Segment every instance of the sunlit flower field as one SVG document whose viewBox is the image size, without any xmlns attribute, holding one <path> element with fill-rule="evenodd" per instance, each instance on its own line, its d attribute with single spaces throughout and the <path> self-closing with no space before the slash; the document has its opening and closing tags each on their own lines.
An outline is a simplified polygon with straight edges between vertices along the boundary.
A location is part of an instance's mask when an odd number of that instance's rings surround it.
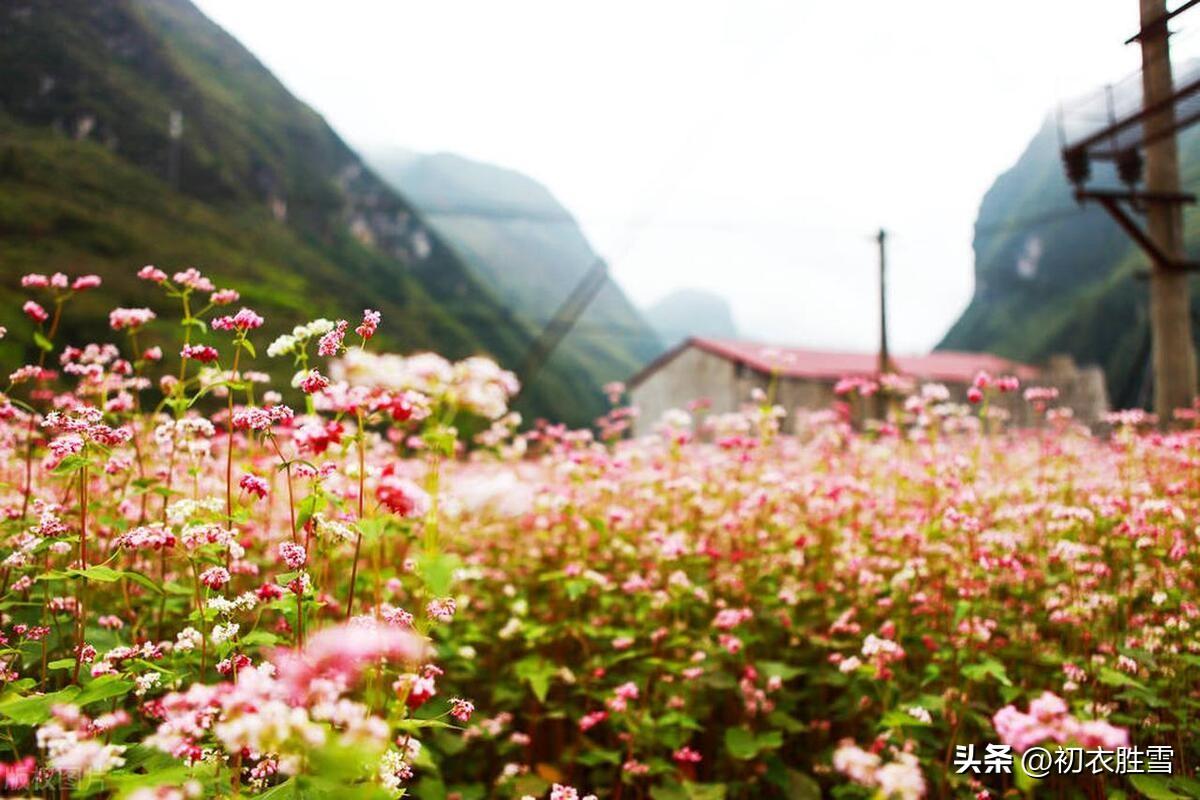
<svg viewBox="0 0 1200 800">
<path fill-rule="evenodd" d="M 10 365 L 0 405 L 0 749 L 0 777 L 9 795 L 159 797 L 655 798 L 1200 797 L 1194 771 L 1200 755 L 1200 602 L 1197 593 L 1200 439 L 1187 412 L 1164 434 L 1141 412 L 1116 413 L 1101 433 L 1082 430 L 1047 390 L 981 374 L 966 406 L 953 404 L 944 388 L 895 379 L 844 382 L 844 405 L 807 414 L 793 426 L 765 393 L 734 414 L 706 415 L 702 402 L 666 416 L 648 439 L 627 437 L 635 413 L 612 386 L 613 411 L 588 432 L 524 423 L 507 409 L 517 381 L 483 357 L 452 363 L 434 354 L 386 355 L 373 349 L 379 314 L 315 321 L 270 340 L 261 317 L 199 271 L 140 270 L 163 294 L 154 308 L 114 308 L 106 342 L 65 342 L 59 328 L 77 295 L 99 285 L 95 276 L 25 275 L 23 315 L 32 323 L 31 363 Z M 1170 748 L 1170 774 L 1036 776 L 959 769 L 960 747 Z M 1013 391 L 1035 406 L 1041 425 L 1011 430 L 991 399 Z M 887 408 L 888 423 L 852 425 L 850 409 L 870 403 Z M 296 375 L 272 386 L 268 373 Z"/>
</svg>

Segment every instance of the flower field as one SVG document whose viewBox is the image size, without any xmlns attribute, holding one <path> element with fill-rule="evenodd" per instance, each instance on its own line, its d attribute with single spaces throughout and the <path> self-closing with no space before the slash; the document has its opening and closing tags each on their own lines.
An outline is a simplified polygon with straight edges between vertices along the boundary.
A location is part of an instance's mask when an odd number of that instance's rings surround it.
<svg viewBox="0 0 1200 800">
<path fill-rule="evenodd" d="M 489 360 L 377 354 L 371 345 L 382 319 L 317 320 L 270 340 L 262 318 L 197 271 L 138 273 L 163 291 L 157 307 L 112 310 L 108 342 L 62 342 L 58 324 L 97 277 L 24 276 L 33 363 L 12 365 L 0 406 L 0 604 L 0 774 L 9 795 L 192 797 L 642 798 L 1199 797 L 1200 603 L 1197 593 L 1200 439 L 1185 413 L 1168 434 L 1139 412 L 1115 414 L 1104 437 L 1080 429 L 1047 391 L 981 375 L 967 405 L 953 404 L 942 387 L 846 382 L 848 395 L 887 396 L 890 422 L 857 428 L 842 407 L 787 421 L 765 395 L 735 414 L 671 413 L 647 439 L 624 436 L 633 414 L 613 386 L 614 410 L 592 432 L 521 423 L 507 408 L 517 382 Z M 1170 773 L 1110 769 L 1041 778 L 1026 773 L 960 769 L 962 747 L 1052 751 L 1169 748 Z M 991 397 L 1020 390 L 1045 420 L 1037 430 L 1008 430 Z M 273 386 L 268 372 L 296 375 Z"/>
</svg>

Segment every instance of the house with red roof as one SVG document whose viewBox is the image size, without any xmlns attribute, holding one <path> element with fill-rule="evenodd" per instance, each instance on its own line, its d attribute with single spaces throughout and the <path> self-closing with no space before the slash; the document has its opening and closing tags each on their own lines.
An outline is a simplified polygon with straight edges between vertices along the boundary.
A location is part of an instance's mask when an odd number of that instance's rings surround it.
<svg viewBox="0 0 1200 800">
<path fill-rule="evenodd" d="M 754 389 L 771 390 L 775 401 L 795 417 L 798 409 L 818 410 L 828 408 L 839 399 L 833 389 L 844 378 L 875 378 L 879 375 L 877 354 L 822 351 L 741 341 L 691 337 L 654 360 L 627 382 L 634 405 L 640 410 L 636 432 L 649 433 L 665 411 L 684 408 L 693 401 L 704 401 L 709 413 L 718 414 L 737 410 L 749 401 Z M 892 371 L 916 382 L 944 384 L 954 400 L 965 402 L 966 393 L 978 373 L 985 372 L 993 376 L 1016 376 L 1024 387 L 1032 385 L 1050 386 L 1059 390 L 1059 404 L 1072 408 L 1078 421 L 1094 424 L 1109 408 L 1103 373 L 1096 367 L 1079 368 L 1067 357 L 1055 357 L 1041 368 L 986 353 L 936 351 L 925 355 L 892 357 Z M 1004 405 L 1020 424 L 1030 422 L 1018 394 L 1005 399 Z"/>
</svg>

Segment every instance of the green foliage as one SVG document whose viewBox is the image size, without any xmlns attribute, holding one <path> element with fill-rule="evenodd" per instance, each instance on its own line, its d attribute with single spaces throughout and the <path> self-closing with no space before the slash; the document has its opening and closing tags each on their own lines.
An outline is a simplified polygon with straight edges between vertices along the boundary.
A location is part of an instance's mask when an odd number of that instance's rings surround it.
<svg viewBox="0 0 1200 800">
<path fill-rule="evenodd" d="M 1144 379 L 1149 350 L 1146 284 L 1135 277 L 1135 271 L 1147 268 L 1147 255 L 1095 204 L 1078 208 L 1062 168 L 1054 122 L 1048 119 L 1013 167 L 996 179 L 981 203 L 975 231 L 975 294 L 970 304 L 939 345 L 941 349 L 986 350 L 1007 357 L 1035 363 L 1057 353 L 1070 354 L 1080 364 L 1097 364 L 1104 368 L 1111 402 L 1117 407 L 1132 407 L 1149 399 Z M 1200 173 L 1200 132 L 1190 130 L 1180 138 L 1180 160 L 1185 186 Z M 1200 256 L 1200 211 L 1190 206 L 1185 211 L 1185 237 L 1189 258 Z M 1110 167 L 1095 164 L 1094 186 L 1120 187 Z M 1193 314 L 1200 309 L 1200 290 L 1193 285 Z"/>
</svg>

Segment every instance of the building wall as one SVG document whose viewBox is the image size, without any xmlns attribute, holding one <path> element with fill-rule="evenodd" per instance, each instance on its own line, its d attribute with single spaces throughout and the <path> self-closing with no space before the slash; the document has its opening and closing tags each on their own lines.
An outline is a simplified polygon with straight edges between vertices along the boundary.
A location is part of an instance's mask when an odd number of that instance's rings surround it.
<svg viewBox="0 0 1200 800">
<path fill-rule="evenodd" d="M 712 402 L 712 413 L 722 413 L 736 410 L 749 394 L 739 394 L 736 366 L 730 361 L 694 347 L 689 347 L 660 367 L 631 389 L 632 404 L 640 411 L 634 425 L 635 436 L 649 434 L 666 410 L 685 408 L 690 401 L 705 398 Z"/>
<path fill-rule="evenodd" d="M 788 410 L 784 430 L 793 432 L 798 418 L 797 409 L 820 410 L 829 408 L 836 400 L 833 380 L 778 378 L 773 387 L 770 377 L 698 348 L 690 347 L 652 373 L 631 390 L 632 403 L 640 410 L 634 428 L 635 435 L 650 433 L 665 411 L 675 408 L 685 408 L 690 401 L 705 398 L 712 402 L 710 413 L 717 414 L 736 410 L 750 401 L 753 390 L 774 391 L 774 402 Z M 1109 409 L 1103 373 L 1097 367 L 1078 368 L 1069 358 L 1057 357 L 1050 361 L 1034 385 L 1053 386 L 1059 390 L 1059 399 L 1054 405 L 1072 407 L 1077 421 L 1093 427 Z M 1011 425 L 1024 427 L 1039 424 L 1036 415 L 1022 396 L 1023 392 L 993 397 L 993 405 L 1008 411 Z M 966 403 L 967 384 L 945 383 L 954 402 Z M 856 412 L 878 413 L 857 403 Z"/>
</svg>

